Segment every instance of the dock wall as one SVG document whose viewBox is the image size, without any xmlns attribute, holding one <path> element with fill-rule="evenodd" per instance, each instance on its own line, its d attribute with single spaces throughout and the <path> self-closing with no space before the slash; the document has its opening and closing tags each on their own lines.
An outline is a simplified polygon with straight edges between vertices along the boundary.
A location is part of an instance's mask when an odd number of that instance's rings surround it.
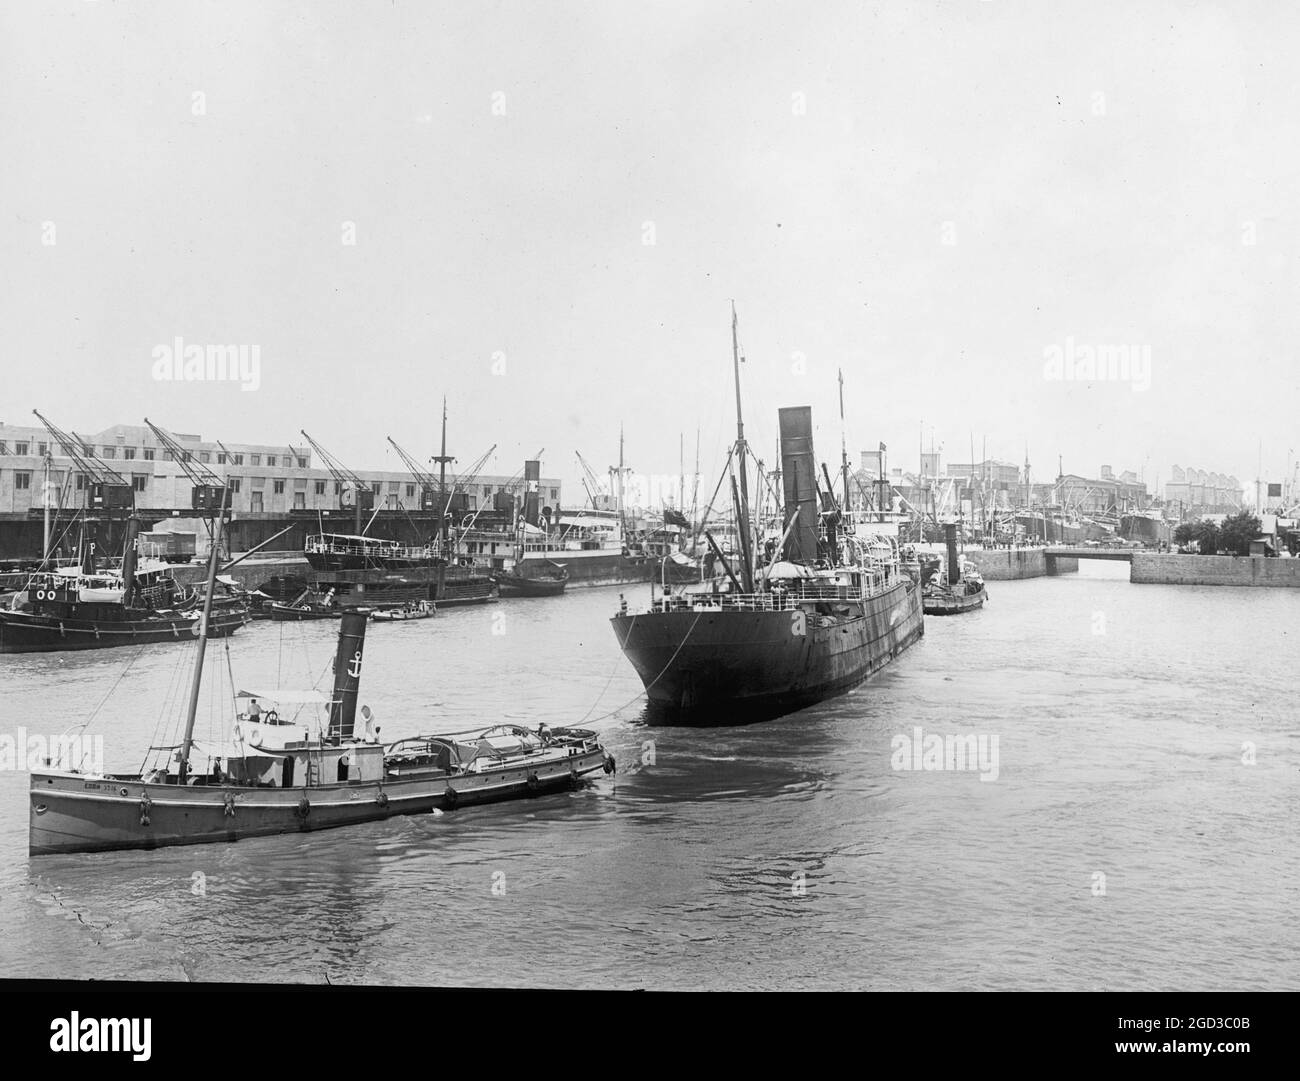
<svg viewBox="0 0 1300 1081">
<path fill-rule="evenodd" d="M 1002 581 L 1034 578 L 1054 574 L 1078 572 L 1078 560 L 1073 558 L 1059 558 L 1052 560 L 1054 567 L 1050 572 L 1044 550 L 1035 548 L 1017 549 L 993 549 L 987 550 L 968 547 L 964 553 L 965 557 L 975 564 L 986 581 Z"/>
<path fill-rule="evenodd" d="M 1152 584 L 1246 586 L 1300 588 L 1300 559 L 1287 558 L 1215 556 L 1191 554 L 1135 552 L 1132 559 L 1130 582 Z"/>
</svg>

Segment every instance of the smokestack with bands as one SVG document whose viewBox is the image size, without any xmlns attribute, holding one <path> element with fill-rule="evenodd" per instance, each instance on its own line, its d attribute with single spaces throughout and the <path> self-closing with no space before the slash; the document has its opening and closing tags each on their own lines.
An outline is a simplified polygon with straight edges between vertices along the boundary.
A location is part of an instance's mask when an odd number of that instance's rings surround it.
<svg viewBox="0 0 1300 1081">
<path fill-rule="evenodd" d="M 817 558 L 818 497 L 815 458 L 812 436 L 811 406 L 778 409 L 784 503 L 784 527 L 789 528 L 792 519 L 797 516 L 798 522 L 789 534 L 783 548 L 783 558 L 791 562 L 812 564 Z"/>
<path fill-rule="evenodd" d="M 336 657 L 334 664 L 334 681 L 330 712 L 329 735 L 334 738 L 349 739 L 353 734 L 362 665 L 362 661 L 369 609 L 345 611 L 341 619 Z"/>
</svg>

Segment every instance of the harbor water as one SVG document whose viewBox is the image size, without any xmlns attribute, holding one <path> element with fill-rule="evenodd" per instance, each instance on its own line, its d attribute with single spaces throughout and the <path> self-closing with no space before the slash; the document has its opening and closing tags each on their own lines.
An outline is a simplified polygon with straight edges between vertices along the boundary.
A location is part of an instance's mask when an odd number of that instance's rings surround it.
<svg viewBox="0 0 1300 1081">
<path fill-rule="evenodd" d="M 1298 989 L 1300 858 L 1295 841 L 1300 749 L 1293 708 L 1300 591 L 1131 585 L 1126 564 L 1084 564 L 1076 575 L 991 584 L 989 605 L 971 616 L 927 619 L 924 639 L 857 691 L 796 714 L 746 727 L 690 729 L 647 725 L 639 680 L 619 652 L 608 619 L 618 608 L 620 587 L 442 611 L 436 619 L 370 627 L 360 701 L 372 706 L 385 738 L 506 723 L 594 726 L 619 766 L 575 792 L 321 832 L 155 851 L 28 858 L 28 776 L 21 751 L 0 774 L 0 977 L 680 989 Z M 168 647 L 3 657 L 0 734 L 54 736 L 93 713 L 108 769 L 137 769 L 160 724 L 183 711 L 186 643 Z M 261 624 L 209 646 L 210 671 L 227 668 L 239 688 L 327 684 L 336 623 Z M 928 753 L 928 738 L 968 735 L 982 752 L 965 761 Z M 203 735 L 222 680 L 206 683 L 198 730 Z M 635 606 L 649 587 L 621 587 Z"/>
</svg>

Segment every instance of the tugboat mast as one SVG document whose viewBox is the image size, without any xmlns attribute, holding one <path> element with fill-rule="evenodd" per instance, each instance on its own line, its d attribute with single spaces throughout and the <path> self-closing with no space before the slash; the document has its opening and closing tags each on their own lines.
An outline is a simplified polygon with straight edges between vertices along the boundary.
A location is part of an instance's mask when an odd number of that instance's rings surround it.
<svg viewBox="0 0 1300 1081">
<path fill-rule="evenodd" d="M 186 725 L 178 763 L 179 784 L 184 784 L 187 775 L 196 719 L 199 693 L 201 685 L 208 632 L 217 571 L 222 530 L 229 494 L 229 487 L 223 489 L 221 505 L 214 526 L 209 561 L 206 592 L 198 632 L 198 644 L 187 714 Z"/>
</svg>

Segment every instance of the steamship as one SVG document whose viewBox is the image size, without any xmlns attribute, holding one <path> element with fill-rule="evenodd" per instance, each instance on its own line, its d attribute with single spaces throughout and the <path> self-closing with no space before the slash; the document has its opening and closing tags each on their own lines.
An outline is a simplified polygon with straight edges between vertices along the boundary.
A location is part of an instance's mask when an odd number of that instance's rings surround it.
<svg viewBox="0 0 1300 1081">
<path fill-rule="evenodd" d="M 312 570 L 308 580 L 313 596 L 309 602 L 319 605 L 326 596 L 338 608 L 399 606 L 422 601 L 444 606 L 495 601 L 498 589 L 491 575 L 477 569 L 470 561 L 448 561 L 437 545 L 403 546 L 397 542 L 363 535 L 315 534 L 308 537 L 303 552 Z"/>
<path fill-rule="evenodd" d="M 151 768 L 137 774 L 88 772 L 50 760 L 30 773 L 29 848 L 30 855 L 171 846 L 331 828 L 391 817 L 540 794 L 579 785 L 585 775 L 616 768 L 592 730 L 539 727 L 538 732 L 503 724 L 479 731 L 412 736 L 384 746 L 368 706 L 357 711 L 367 620 L 365 610 L 348 611 L 341 619 L 331 696 L 307 692 L 242 693 L 248 705 L 234 720 L 231 742 L 208 742 L 194 734 L 211 610 L 210 599 L 204 606 L 185 726 L 179 743 L 150 748 L 157 755 Z M 253 704 L 257 697 L 286 709 L 286 716 Z M 300 717 L 302 708 L 319 707 L 324 717 Z M 213 593 L 216 555 L 209 567 L 208 598 Z"/>
<path fill-rule="evenodd" d="M 554 582 L 562 570 L 564 583 L 588 586 L 621 584 L 650 580 L 655 564 L 628 535 L 626 518 L 621 505 L 616 509 L 586 508 L 568 511 L 557 509 L 543 518 L 538 495 L 539 461 L 527 461 L 525 465 L 525 488 L 521 531 L 516 542 L 513 565 L 505 569 L 511 582 Z"/>
<path fill-rule="evenodd" d="M 818 489 L 810 407 L 779 409 L 785 528 L 777 557 L 763 569 L 756 565 L 750 531 L 746 470 L 740 468 L 736 515 L 740 542 L 739 575 L 728 569 L 725 581 L 656 595 L 653 586 L 648 611 L 631 612 L 625 602 L 611 621 L 618 644 L 643 681 L 652 719 L 668 719 L 676 723 L 723 723 L 761 719 L 798 709 L 852 689 L 918 640 L 925 633 L 919 584 L 902 571 L 895 537 L 868 535 L 869 524 L 855 521 Z M 737 388 L 737 436 L 734 457 L 744 464 L 746 451 L 740 407 L 738 348 L 733 308 L 733 350 Z"/>
</svg>

